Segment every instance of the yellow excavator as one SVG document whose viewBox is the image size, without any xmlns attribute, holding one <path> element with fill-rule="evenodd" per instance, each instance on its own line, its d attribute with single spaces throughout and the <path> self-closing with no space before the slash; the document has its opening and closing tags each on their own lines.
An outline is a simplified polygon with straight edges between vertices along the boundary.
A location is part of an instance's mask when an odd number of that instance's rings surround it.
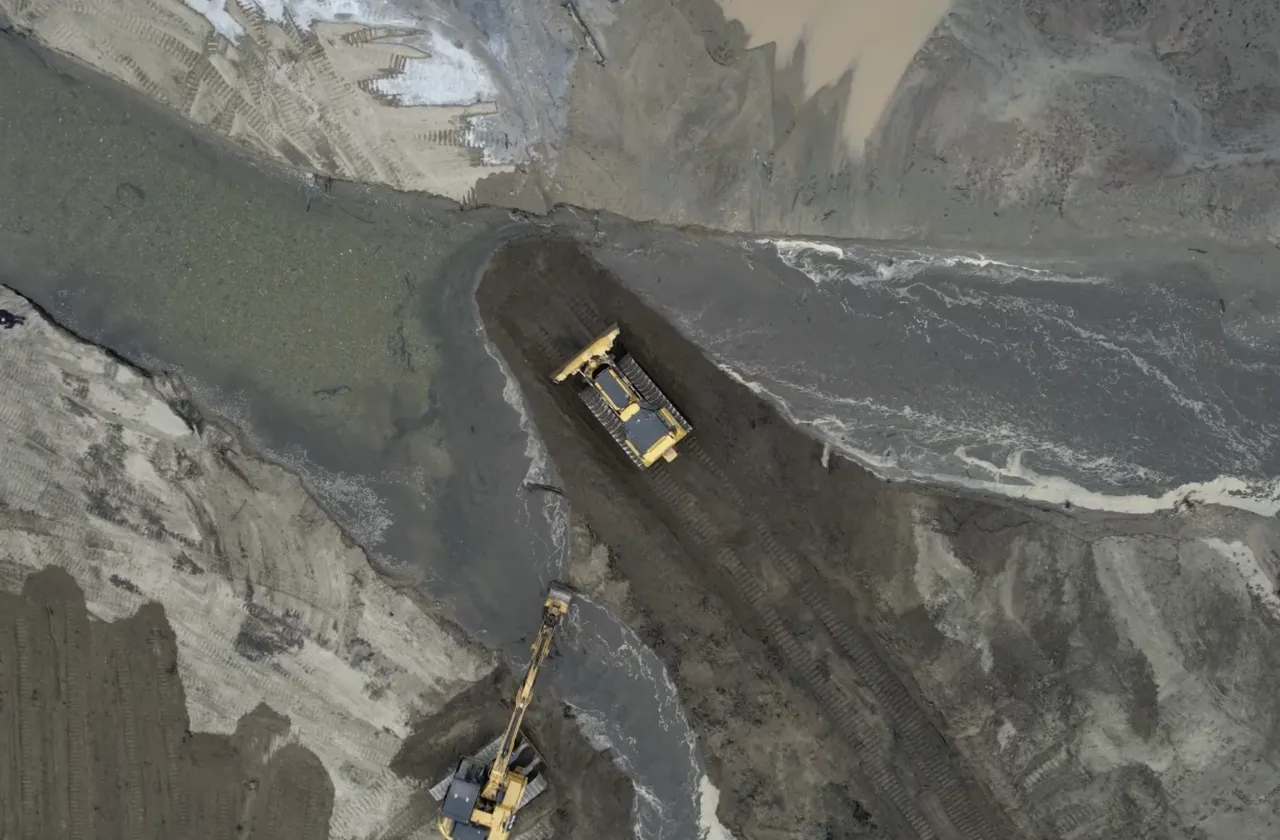
<svg viewBox="0 0 1280 840">
<path fill-rule="evenodd" d="M 527 742 L 522 743 L 520 728 L 527 709 L 532 699 L 534 686 L 539 670 L 549 654 L 554 633 L 571 605 L 575 592 L 563 584 L 552 582 L 544 603 L 540 627 L 532 645 L 532 656 L 516 695 L 514 706 L 507 727 L 501 736 L 479 755 L 462 759 L 451 777 L 440 784 L 444 787 L 438 829 L 447 840 L 508 840 L 514 828 L 517 811 L 546 787 L 542 777 L 533 778 L 533 774 L 542 764 L 541 759 Z M 518 758 L 520 753 L 533 753 L 533 759 L 522 765 Z M 496 747 L 491 758 L 483 754 Z"/>
</svg>

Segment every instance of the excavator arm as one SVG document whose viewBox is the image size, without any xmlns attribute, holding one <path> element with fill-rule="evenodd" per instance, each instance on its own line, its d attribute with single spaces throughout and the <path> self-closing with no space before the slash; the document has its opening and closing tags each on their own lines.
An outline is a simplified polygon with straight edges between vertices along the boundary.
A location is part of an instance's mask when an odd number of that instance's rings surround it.
<svg viewBox="0 0 1280 840">
<path fill-rule="evenodd" d="M 544 603 L 540 625 L 531 648 L 531 658 L 515 698 L 515 703 L 507 726 L 497 744 L 497 749 L 491 764 L 484 770 L 483 785 L 480 776 L 482 765 L 479 759 L 463 759 L 445 791 L 439 826 L 442 836 L 457 840 L 507 840 L 514 827 L 515 815 L 531 779 L 526 773 L 511 766 L 519 746 L 521 725 L 531 701 L 538 672 L 550 653 L 554 633 L 572 602 L 575 593 L 567 587 L 553 582 Z"/>
<path fill-rule="evenodd" d="M 572 594 L 557 585 L 553 584 L 544 605 L 541 623 L 531 648 L 531 658 L 516 696 L 513 710 L 481 796 L 492 801 L 497 799 L 506 783 L 510 773 L 509 766 L 517 745 L 521 725 L 528 707 L 532 700 L 534 686 L 540 669 L 550 652 L 554 633 L 570 604 Z"/>
</svg>

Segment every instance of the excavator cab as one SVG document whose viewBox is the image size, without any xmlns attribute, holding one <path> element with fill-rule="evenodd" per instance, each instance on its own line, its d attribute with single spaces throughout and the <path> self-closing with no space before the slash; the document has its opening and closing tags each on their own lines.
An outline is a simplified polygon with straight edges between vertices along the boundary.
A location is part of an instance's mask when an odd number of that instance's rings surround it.
<svg viewBox="0 0 1280 840">
<path fill-rule="evenodd" d="M 485 826 L 471 824 L 472 815 L 489 771 L 488 766 L 472 758 L 464 757 L 460 761 L 451 780 L 441 806 L 442 822 L 449 820 L 448 833 L 441 832 L 452 840 L 486 840 L 489 832 Z"/>
<path fill-rule="evenodd" d="M 532 646 L 531 660 L 516 696 L 513 710 L 505 732 L 476 755 L 462 758 L 453 773 L 434 787 L 430 793 L 442 804 L 437 826 L 442 836 L 451 840 L 507 840 L 514 829 L 517 813 L 546 789 L 547 783 L 540 773 L 544 761 L 530 742 L 522 737 L 520 727 L 532 698 L 534 685 L 540 668 L 549 654 L 554 633 L 572 603 L 575 593 L 564 584 L 552 583 L 545 598 L 540 626 Z"/>
</svg>

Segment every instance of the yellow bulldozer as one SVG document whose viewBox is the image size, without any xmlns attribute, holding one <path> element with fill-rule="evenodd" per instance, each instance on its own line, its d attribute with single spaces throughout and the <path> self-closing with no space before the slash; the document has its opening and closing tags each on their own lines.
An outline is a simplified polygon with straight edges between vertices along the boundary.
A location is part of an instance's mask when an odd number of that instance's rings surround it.
<svg viewBox="0 0 1280 840">
<path fill-rule="evenodd" d="M 553 382 L 562 383 L 577 373 L 584 381 L 577 391 L 579 396 L 602 426 L 636 466 L 648 469 L 659 461 L 672 461 L 677 457 L 676 444 L 692 433 L 693 428 L 638 364 L 630 352 L 615 352 L 621 329 L 615 325 L 597 337 L 552 375 Z"/>
<path fill-rule="evenodd" d="M 552 583 L 544 602 L 540 626 L 532 646 L 532 656 L 516 695 L 513 709 L 504 733 L 475 755 L 462 758 L 452 774 L 435 786 L 431 792 L 442 804 L 437 824 L 440 834 L 449 840 L 508 840 L 514 830 L 517 813 L 545 790 L 548 785 L 539 771 L 544 765 L 543 759 L 521 733 L 522 722 L 532 699 L 534 686 L 540 669 L 550 652 L 555 631 L 568 611 L 575 593 L 562 583 Z"/>
</svg>

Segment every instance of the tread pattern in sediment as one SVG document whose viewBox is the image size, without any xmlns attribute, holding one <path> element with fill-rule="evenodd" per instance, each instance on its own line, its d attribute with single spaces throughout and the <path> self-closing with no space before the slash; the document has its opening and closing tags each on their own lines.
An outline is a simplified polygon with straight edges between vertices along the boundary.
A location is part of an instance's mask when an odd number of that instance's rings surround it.
<svg viewBox="0 0 1280 840">
<path fill-rule="evenodd" d="M 712 563 L 731 603 L 751 612 L 742 623 L 760 628 L 762 639 L 799 685 L 813 699 L 859 757 L 863 778 L 850 780 L 874 799 L 869 804 L 882 824 L 900 836 L 944 840 L 994 840 L 1012 836 L 1010 827 L 981 789 L 967 783 L 955 753 L 879 651 L 874 638 L 841 615 L 824 589 L 821 575 L 812 561 L 785 547 L 751 506 L 720 463 L 699 443 L 697 418 L 693 418 L 693 435 L 678 448 L 683 457 L 648 470 L 635 485 L 651 498 L 653 512 L 679 537 L 693 560 Z M 520 309 L 500 307 L 498 316 L 506 331 L 517 341 L 534 371 L 551 371 L 563 362 L 565 340 L 597 335 L 609 324 L 585 298 L 570 295 L 556 301 L 519 295 Z M 813 630 L 831 639 L 832 647 L 858 674 L 857 697 L 851 697 L 790 627 L 795 626 L 797 612 L 776 601 L 753 569 L 767 569 L 770 575 L 781 576 L 812 615 Z M 591 422 L 568 389 L 555 397 L 564 411 L 580 416 L 584 433 L 606 434 Z M 739 514 L 727 525 L 714 514 L 728 505 Z M 892 738 L 886 738 L 885 723 L 892 729 Z"/>
</svg>

